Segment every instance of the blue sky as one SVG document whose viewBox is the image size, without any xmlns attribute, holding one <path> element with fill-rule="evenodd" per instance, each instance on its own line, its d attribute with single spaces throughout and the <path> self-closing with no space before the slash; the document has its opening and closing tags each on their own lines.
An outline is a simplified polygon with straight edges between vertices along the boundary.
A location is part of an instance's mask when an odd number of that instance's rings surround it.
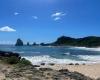
<svg viewBox="0 0 100 80">
<path fill-rule="evenodd" d="M 63 35 L 72 37 L 76 37 L 93 36 L 100 36 L 100 0 L 0 0 L 0 43 L 13 43 L 15 42 L 17 38 L 21 38 L 23 41 L 28 42 L 26 41 L 33 42 L 39 42 L 37 43 L 44 42 L 51 42 L 56 40 L 56 38 Z"/>
</svg>

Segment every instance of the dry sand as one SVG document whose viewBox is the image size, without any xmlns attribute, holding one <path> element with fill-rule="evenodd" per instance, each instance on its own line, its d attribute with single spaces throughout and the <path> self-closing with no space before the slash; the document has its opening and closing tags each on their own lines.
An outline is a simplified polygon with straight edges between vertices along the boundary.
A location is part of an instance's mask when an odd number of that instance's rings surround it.
<svg viewBox="0 0 100 80">
<path fill-rule="evenodd" d="M 4 75 L 1 71 L 0 74 L 0 80 L 6 79 L 5 78 L 5 73 Z"/>
<path fill-rule="evenodd" d="M 5 78 L 5 71 L 9 72 L 12 68 L 10 65 L 3 63 L 0 61 L 0 80 L 4 80 Z"/>
<path fill-rule="evenodd" d="M 94 79 L 100 78 L 100 64 L 93 64 L 79 65 L 72 65 L 60 64 L 56 64 L 53 66 L 48 65 L 42 66 L 40 67 L 46 67 L 51 68 L 56 70 L 63 69 L 67 69 L 71 71 L 76 71 L 83 74 L 92 78 L 96 78 Z"/>
</svg>

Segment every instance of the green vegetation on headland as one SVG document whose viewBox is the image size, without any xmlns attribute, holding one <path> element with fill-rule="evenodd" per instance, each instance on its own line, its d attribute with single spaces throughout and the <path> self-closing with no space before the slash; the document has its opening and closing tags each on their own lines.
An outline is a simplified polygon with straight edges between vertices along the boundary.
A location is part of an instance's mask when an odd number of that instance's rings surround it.
<svg viewBox="0 0 100 80">
<path fill-rule="evenodd" d="M 100 46 L 100 37 L 92 36 L 90 36 L 82 38 L 74 38 L 63 36 L 62 36 L 58 38 L 57 41 L 54 42 L 53 45 L 58 45 L 63 46 L 61 45 L 74 46 L 79 46 L 92 47 L 96 47 Z"/>
<path fill-rule="evenodd" d="M 91 78 L 83 75 L 83 74 L 76 72 L 71 72 L 68 70 L 67 69 L 55 70 L 48 68 L 42 68 L 38 66 L 40 65 L 35 66 L 37 65 L 32 65 L 31 62 L 30 62 L 27 60 L 23 58 L 22 59 L 18 53 L 9 52 L 1 51 L 0 52 L 0 74 L 4 75 L 2 76 L 4 77 L 0 77 L 0 80 L 95 80 Z M 36 68 L 37 67 L 39 68 Z"/>
<path fill-rule="evenodd" d="M 63 36 L 60 37 L 54 42 L 46 44 L 44 43 L 36 44 L 35 42 L 31 45 L 28 43 L 30 42 L 27 42 L 27 46 L 80 46 L 89 47 L 99 47 L 100 45 L 100 37 L 92 36 L 90 36 L 82 38 L 74 38 Z M 23 41 L 20 39 L 18 39 L 15 45 L 18 46 L 23 46 Z"/>
</svg>

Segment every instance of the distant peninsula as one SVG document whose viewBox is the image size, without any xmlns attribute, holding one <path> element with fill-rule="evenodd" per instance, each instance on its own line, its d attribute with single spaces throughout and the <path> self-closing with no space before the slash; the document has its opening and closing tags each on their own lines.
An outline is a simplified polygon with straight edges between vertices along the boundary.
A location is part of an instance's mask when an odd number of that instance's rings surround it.
<svg viewBox="0 0 100 80">
<path fill-rule="evenodd" d="M 34 43 L 34 45 L 32 44 L 33 45 L 29 44 L 29 42 L 25 45 L 29 46 L 31 46 L 29 45 L 34 46 L 77 46 L 90 47 L 99 47 L 100 45 L 100 37 L 95 36 L 91 36 L 80 38 L 75 38 L 64 36 L 60 36 L 62 37 L 57 38 L 57 40 L 51 43 L 42 43 L 38 44 Z M 21 39 L 17 39 L 15 46 L 23 46 L 24 44 L 22 40 Z"/>
<path fill-rule="evenodd" d="M 92 36 L 90 36 L 82 38 L 73 38 L 64 36 L 60 36 L 62 37 L 59 37 L 56 41 L 52 43 L 52 45 L 59 46 L 65 46 L 63 45 L 68 46 L 78 46 L 91 47 L 99 47 L 100 45 L 100 37 Z"/>
</svg>

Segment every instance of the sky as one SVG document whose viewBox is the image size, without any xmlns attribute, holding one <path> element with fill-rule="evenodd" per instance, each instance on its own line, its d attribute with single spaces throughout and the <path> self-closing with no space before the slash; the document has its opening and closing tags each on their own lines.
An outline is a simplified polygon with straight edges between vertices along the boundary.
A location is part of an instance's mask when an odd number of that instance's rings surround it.
<svg viewBox="0 0 100 80">
<path fill-rule="evenodd" d="M 10 44 L 15 43 L 17 38 L 21 38 L 24 42 L 35 42 L 39 43 L 44 42 L 46 43 L 55 41 L 57 38 L 63 35 L 76 38 L 88 36 L 100 36 L 100 0 L 0 0 L 0 44 Z"/>
</svg>

